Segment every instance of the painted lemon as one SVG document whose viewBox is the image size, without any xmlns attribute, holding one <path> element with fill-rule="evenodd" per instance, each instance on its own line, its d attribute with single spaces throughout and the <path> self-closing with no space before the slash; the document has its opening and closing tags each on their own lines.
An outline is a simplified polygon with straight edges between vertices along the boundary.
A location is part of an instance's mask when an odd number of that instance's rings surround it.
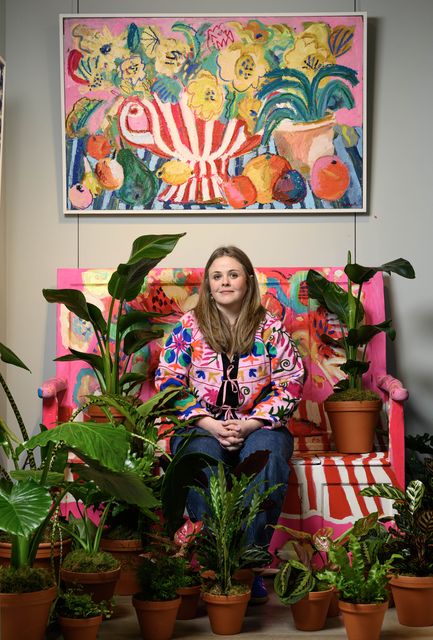
<svg viewBox="0 0 433 640">
<path fill-rule="evenodd" d="M 170 160 L 160 167 L 156 173 L 156 176 L 168 184 L 177 186 L 183 184 L 193 175 L 193 171 L 188 163 L 177 160 Z"/>
</svg>

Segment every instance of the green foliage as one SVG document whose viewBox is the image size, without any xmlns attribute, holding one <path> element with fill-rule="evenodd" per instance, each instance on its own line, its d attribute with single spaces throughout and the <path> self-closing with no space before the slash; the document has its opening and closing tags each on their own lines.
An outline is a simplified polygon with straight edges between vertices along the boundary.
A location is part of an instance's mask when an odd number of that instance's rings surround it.
<svg viewBox="0 0 433 640">
<path fill-rule="evenodd" d="M 238 568 L 249 566 L 256 567 L 267 564 L 270 560 L 269 552 L 256 545 L 248 545 L 246 532 L 265 503 L 276 487 L 251 486 L 251 482 L 267 461 L 269 453 L 262 451 L 252 455 L 230 474 L 226 474 L 223 464 L 219 462 L 217 471 L 210 476 L 208 492 L 200 488 L 195 488 L 207 502 L 207 513 L 204 519 L 205 526 L 199 535 L 198 550 L 199 559 L 204 568 L 215 572 L 216 580 L 222 594 L 227 595 L 231 592 L 233 575 Z"/>
<path fill-rule="evenodd" d="M 126 395 L 146 378 L 143 374 L 130 371 L 131 357 L 147 343 L 161 335 L 160 331 L 152 329 L 151 319 L 157 314 L 127 310 L 125 303 L 131 301 L 140 293 L 147 273 L 172 251 L 183 234 L 172 235 L 148 235 L 137 238 L 133 243 L 129 260 L 120 264 L 110 278 L 108 289 L 111 299 L 108 315 L 106 321 L 97 306 L 87 301 L 82 291 L 70 289 L 43 289 L 43 295 L 48 302 L 63 304 L 80 319 L 90 323 L 97 341 L 98 352 L 90 354 L 70 349 L 69 355 L 58 358 L 58 360 L 80 360 L 90 364 L 103 393 Z M 132 162 L 128 151 L 124 149 L 124 164 L 129 167 L 132 179 L 146 172 L 146 180 L 152 180 L 143 164 L 137 165 L 140 161 Z M 153 187 L 150 182 L 146 192 Z"/>
<path fill-rule="evenodd" d="M 430 465 L 426 468 L 428 474 L 426 484 L 420 480 L 410 480 L 405 492 L 389 485 L 378 483 L 365 488 L 361 490 L 361 495 L 371 497 L 377 497 L 393 500 L 394 522 L 389 528 L 390 539 L 388 544 L 390 549 L 400 554 L 395 563 L 395 568 L 399 573 L 420 576 L 428 576 L 433 574 L 433 469 Z"/>
<path fill-rule="evenodd" d="M 89 593 L 80 593 L 69 588 L 66 592 L 61 593 L 56 603 L 56 612 L 58 616 L 77 619 L 90 618 L 102 615 L 106 618 L 110 618 L 112 613 L 112 607 L 105 601 L 95 603 Z"/>
<path fill-rule="evenodd" d="M 110 571 L 119 568 L 119 562 L 110 553 L 103 551 L 98 551 L 90 553 L 83 548 L 80 549 L 74 549 L 67 554 L 63 562 L 63 568 L 70 571 L 86 573 L 96 573 Z"/>
<path fill-rule="evenodd" d="M 406 477 L 408 481 L 418 479 L 427 484 L 429 481 L 429 475 L 428 467 L 433 465 L 433 434 L 427 433 L 422 434 L 408 435 L 405 438 L 405 444 L 408 451 L 406 458 Z"/>
<path fill-rule="evenodd" d="M 54 586 L 53 579 L 49 572 L 44 569 L 36 568 L 25 566 L 20 568 L 16 568 L 12 566 L 0 566 L 0 593 L 25 593 L 38 591 L 47 589 Z"/>
<path fill-rule="evenodd" d="M 171 600 L 178 597 L 176 591 L 179 587 L 184 586 L 185 562 L 184 558 L 169 556 L 161 556 L 157 558 L 144 557 L 141 562 L 137 570 L 137 576 L 140 586 L 140 592 L 139 597 L 144 600 L 159 601 Z"/>
<path fill-rule="evenodd" d="M 336 340 L 326 335 L 322 335 L 322 341 L 344 350 L 346 360 L 340 367 L 347 377 L 336 385 L 336 389 L 362 390 L 362 375 L 368 371 L 369 364 L 366 360 L 366 347 L 375 335 L 381 332 L 385 333 L 393 341 L 395 337 L 395 331 L 392 327 L 389 319 L 375 325 L 364 325 L 365 313 L 361 299 L 363 285 L 371 279 L 377 272 L 394 273 L 406 278 L 415 278 L 415 273 L 411 265 L 407 260 L 400 258 L 375 267 L 364 267 L 351 261 L 351 255 L 348 251 L 348 262 L 344 269 L 348 279 L 347 291 L 336 283 L 328 280 L 318 272 L 312 269 L 308 271 L 306 280 L 308 288 L 309 297 L 317 301 L 319 305 L 336 315 L 340 324 L 341 338 Z M 358 285 L 358 290 L 355 294 L 354 284 Z"/>
</svg>

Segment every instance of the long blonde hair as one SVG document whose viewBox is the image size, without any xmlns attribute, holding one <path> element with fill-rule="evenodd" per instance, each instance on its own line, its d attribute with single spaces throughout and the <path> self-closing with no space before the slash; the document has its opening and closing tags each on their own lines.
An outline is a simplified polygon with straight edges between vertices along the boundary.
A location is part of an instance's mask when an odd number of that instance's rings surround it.
<svg viewBox="0 0 433 640">
<path fill-rule="evenodd" d="M 252 263 L 246 254 L 240 249 L 234 246 L 218 247 L 212 254 L 205 265 L 204 278 L 200 289 L 198 302 L 194 310 L 199 327 L 210 347 L 216 352 L 231 354 L 242 354 L 250 352 L 253 348 L 255 334 L 265 315 L 266 311 L 261 303 L 261 299 L 258 281 Z M 211 266 L 216 259 L 226 256 L 231 257 L 240 263 L 246 276 L 247 284 L 247 289 L 240 313 L 233 328 L 228 322 L 218 309 L 210 294 L 209 271 Z"/>
</svg>

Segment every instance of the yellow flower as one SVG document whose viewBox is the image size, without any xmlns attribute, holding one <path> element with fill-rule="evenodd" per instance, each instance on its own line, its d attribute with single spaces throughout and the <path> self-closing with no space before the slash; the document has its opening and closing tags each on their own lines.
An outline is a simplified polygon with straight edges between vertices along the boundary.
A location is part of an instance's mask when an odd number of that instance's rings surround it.
<svg viewBox="0 0 433 640">
<path fill-rule="evenodd" d="M 135 91 L 147 92 L 149 88 L 149 83 L 146 77 L 145 68 L 140 56 L 135 55 L 124 60 L 120 65 L 120 71 L 122 79 L 121 82 L 120 87 L 123 93 L 129 94 Z"/>
<path fill-rule="evenodd" d="M 73 28 L 72 35 L 78 39 L 78 46 L 81 50 L 86 52 L 95 57 L 99 58 L 101 66 L 113 66 L 115 58 L 123 58 L 125 54 L 125 50 L 124 46 L 125 40 L 125 35 L 113 36 L 106 25 L 103 26 L 102 32 L 88 27 L 82 24 L 78 24 Z"/>
<path fill-rule="evenodd" d="M 188 46 L 182 41 L 172 38 L 162 38 L 155 48 L 155 69 L 157 73 L 162 73 L 168 76 L 173 76 L 178 73 L 187 58 L 189 51 Z"/>
<path fill-rule="evenodd" d="M 335 63 L 335 57 L 330 51 L 328 42 L 329 36 L 329 26 L 323 23 L 315 23 L 311 25 L 300 34 L 296 35 L 294 45 L 285 52 L 283 58 L 287 67 L 297 69 L 303 72 L 311 79 L 320 68 L 326 64 L 331 64 Z"/>
<path fill-rule="evenodd" d="M 220 52 L 217 59 L 220 75 L 223 80 L 232 84 L 235 89 L 242 92 L 247 90 L 252 87 L 257 88 L 263 75 L 267 72 L 268 66 L 263 54 L 263 48 L 259 45 L 247 45 L 237 42 L 231 45 Z"/>
<path fill-rule="evenodd" d="M 207 121 L 217 118 L 221 113 L 224 103 L 224 93 L 222 87 L 218 84 L 218 79 L 209 72 L 205 70 L 201 70 L 194 79 L 189 82 L 186 89 L 188 96 L 188 105 L 195 113 L 200 118 Z"/>
<path fill-rule="evenodd" d="M 254 133 L 256 123 L 258 114 L 261 107 L 261 101 L 255 98 L 251 95 L 247 95 L 249 96 L 244 97 L 239 104 L 238 111 L 239 117 L 244 120 L 247 126 L 248 133 L 250 134 Z"/>
</svg>

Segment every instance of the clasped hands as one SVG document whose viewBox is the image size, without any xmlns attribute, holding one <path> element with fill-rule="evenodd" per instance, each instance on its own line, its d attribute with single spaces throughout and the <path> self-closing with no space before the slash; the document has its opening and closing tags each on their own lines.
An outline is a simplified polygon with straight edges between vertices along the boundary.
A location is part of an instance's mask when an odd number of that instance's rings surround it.
<svg viewBox="0 0 433 640">
<path fill-rule="evenodd" d="M 197 424 L 206 430 L 216 438 L 222 447 L 229 451 L 238 451 L 243 445 L 244 441 L 248 435 L 262 426 L 262 422 L 258 419 L 252 418 L 245 420 L 237 419 L 217 420 L 213 418 L 207 417 L 198 421 Z"/>
</svg>

